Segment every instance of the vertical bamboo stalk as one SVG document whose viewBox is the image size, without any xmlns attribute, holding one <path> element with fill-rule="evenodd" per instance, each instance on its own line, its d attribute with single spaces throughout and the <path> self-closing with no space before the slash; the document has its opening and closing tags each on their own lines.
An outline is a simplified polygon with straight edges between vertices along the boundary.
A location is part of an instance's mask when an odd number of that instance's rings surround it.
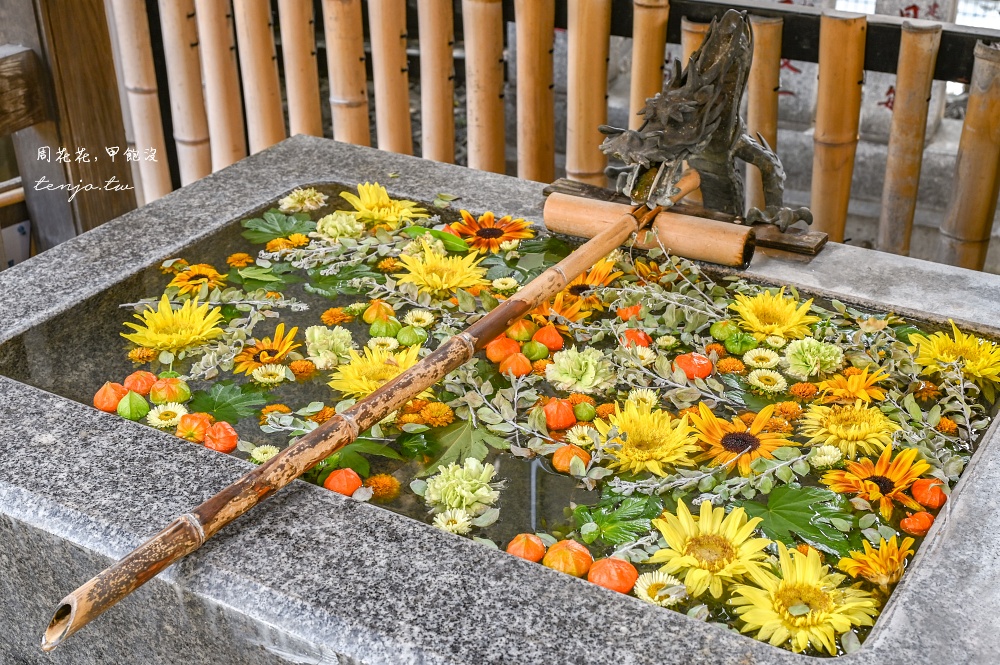
<svg viewBox="0 0 1000 665">
<path fill-rule="evenodd" d="M 704 41 L 711 24 L 692 21 L 682 16 L 681 23 L 682 64 L 686 67 L 691 55 L 700 48 Z"/>
<path fill-rule="evenodd" d="M 604 171 L 607 162 L 606 157 L 599 147 L 603 138 L 597 127 L 607 122 L 607 80 L 611 8 L 611 0 L 568 0 L 568 52 L 566 173 L 570 179 L 601 186 L 606 185 L 607 181 Z"/>
<path fill-rule="evenodd" d="M 455 151 L 454 97 L 454 64 L 453 60 L 454 22 L 452 0 L 418 0 L 419 43 L 420 55 L 421 128 L 422 157 L 442 162 L 453 163 Z"/>
<path fill-rule="evenodd" d="M 412 154 L 412 136 L 410 120 L 408 71 L 406 49 L 406 0 L 369 0 L 368 4 L 373 66 L 377 141 L 380 149 L 403 154 Z"/>
<path fill-rule="evenodd" d="M 517 68 L 517 146 L 518 174 L 520 178 L 550 183 L 555 177 L 555 151 L 553 63 L 555 4 L 554 0 L 515 0 Z"/>
<path fill-rule="evenodd" d="M 366 146 L 370 146 L 370 129 L 368 111 L 367 76 L 365 62 L 363 24 L 360 0 L 323 0 L 324 21 L 330 90 L 330 101 L 333 124 L 333 132 L 335 140 Z"/>
<path fill-rule="evenodd" d="M 880 250 L 908 256 L 922 163 L 929 103 L 935 65 L 940 42 L 942 29 L 940 24 L 903 21 L 895 87 L 895 94 L 881 207 L 877 247 Z"/>
<path fill-rule="evenodd" d="M 975 49 L 975 60 L 969 88 L 969 98 L 957 158 L 955 179 L 948 211 L 940 231 L 941 239 L 937 261 L 981 271 L 984 265 L 1000 187 L 1000 47 L 979 42 Z"/>
<path fill-rule="evenodd" d="M 753 34 L 753 55 L 747 90 L 747 125 L 750 136 L 755 137 L 760 134 L 773 150 L 777 148 L 778 93 L 780 82 L 780 59 L 783 22 L 781 18 L 765 17 L 750 15 Z M 755 165 L 746 164 L 746 199 L 748 208 L 755 207 L 763 210 L 765 205 L 760 171 Z"/>
<path fill-rule="evenodd" d="M 129 107 L 128 94 L 125 84 L 122 61 L 122 55 L 114 20 L 114 6 L 112 0 L 105 0 L 105 9 L 115 68 L 119 99 L 125 132 L 126 148 L 136 149 L 131 115 Z M 130 173 L 132 178 L 137 207 L 141 207 L 146 204 L 143 192 L 140 168 L 140 161 L 130 161 Z"/>
<path fill-rule="evenodd" d="M 669 0 L 633 0 L 633 43 L 631 80 L 630 84 L 629 129 L 638 129 L 644 121 L 644 117 L 639 115 L 640 110 L 645 106 L 646 100 L 662 90 L 667 23 L 669 16 Z"/>
<path fill-rule="evenodd" d="M 817 105 L 815 126 L 811 202 L 815 230 L 828 233 L 831 241 L 843 242 L 858 135 L 863 76 L 866 25 L 866 16 L 825 11 L 821 19 Z"/>
<path fill-rule="evenodd" d="M 466 75 L 468 142 L 468 167 L 501 173 L 506 171 L 505 146 L 504 108 L 503 20 L 501 0 L 462 0 Z"/>
<path fill-rule="evenodd" d="M 195 0 L 195 7 L 202 60 L 205 100 L 213 171 L 217 171 L 247 156 L 247 146 L 244 131 L 244 119 L 232 21 L 232 9 L 230 0 Z"/>
<path fill-rule="evenodd" d="M 144 198 L 147 203 L 156 200 L 172 190 L 157 92 L 157 83 L 153 62 L 148 20 L 144 2 L 140 0 L 113 0 L 115 28 L 121 51 L 122 68 L 137 149 L 141 155 L 146 148 L 156 150 L 157 161 L 143 159 L 139 162 Z"/>
<path fill-rule="evenodd" d="M 235 0 L 234 11 L 242 79 L 245 96 L 250 152 L 256 153 L 286 138 L 270 6 L 269 0 Z"/>
<path fill-rule="evenodd" d="M 320 109 L 319 84 L 316 58 L 315 35 L 313 6 L 311 0 L 278 0 L 279 21 L 289 120 L 290 135 L 303 134 L 322 136 L 323 130 Z"/>
</svg>

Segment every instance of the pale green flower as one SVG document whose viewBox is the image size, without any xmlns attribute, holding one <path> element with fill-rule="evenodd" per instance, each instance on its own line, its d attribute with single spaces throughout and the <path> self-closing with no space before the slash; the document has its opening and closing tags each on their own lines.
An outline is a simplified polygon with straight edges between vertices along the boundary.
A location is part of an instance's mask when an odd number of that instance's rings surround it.
<svg viewBox="0 0 1000 665">
<path fill-rule="evenodd" d="M 464 535 L 470 532 L 472 528 L 472 517 L 466 510 L 458 509 L 449 509 L 435 516 L 433 522 L 433 526 L 450 533 Z"/>
<path fill-rule="evenodd" d="M 435 317 L 433 313 L 427 310 L 419 309 L 415 309 L 408 312 L 403 318 L 404 325 L 412 326 L 416 328 L 428 328 L 434 323 Z"/>
<path fill-rule="evenodd" d="M 659 397 L 655 391 L 647 388 L 637 388 L 630 391 L 627 396 L 627 400 L 639 404 L 647 404 L 651 407 L 659 407 Z"/>
<path fill-rule="evenodd" d="M 344 307 L 343 310 L 346 314 L 357 317 L 362 315 L 366 309 L 370 306 L 370 302 L 356 302 Z"/>
<path fill-rule="evenodd" d="M 780 357 L 775 351 L 764 348 L 757 348 L 747 352 L 743 355 L 742 360 L 746 365 L 752 368 L 763 369 L 771 369 L 777 366 L 780 361 Z"/>
<path fill-rule="evenodd" d="M 433 238 L 426 234 L 406 244 L 401 251 L 401 255 L 406 256 L 411 256 L 419 258 L 423 258 L 427 252 L 441 256 L 446 256 L 447 254 L 443 241 L 437 238 Z"/>
<path fill-rule="evenodd" d="M 252 380 L 260 385 L 271 386 L 279 384 L 286 380 L 286 369 L 284 365 L 275 363 L 273 364 L 265 364 L 253 370 L 251 374 Z"/>
<path fill-rule="evenodd" d="M 570 444 L 576 445 L 582 447 L 589 447 L 594 445 L 594 440 L 590 433 L 598 434 L 595 428 L 582 425 L 575 425 L 566 432 L 565 441 Z"/>
<path fill-rule="evenodd" d="M 299 188 L 294 190 L 287 196 L 279 200 L 279 209 L 285 214 L 314 211 L 325 205 L 327 201 L 328 196 L 319 192 L 313 188 Z"/>
<path fill-rule="evenodd" d="M 571 348 L 558 352 L 552 358 L 553 363 L 546 367 L 546 378 L 556 389 L 570 392 L 593 393 L 608 389 L 615 384 L 615 374 L 610 363 L 599 349 L 589 348 L 579 352 L 575 346 Z"/>
<path fill-rule="evenodd" d="M 828 445 L 822 445 L 813 449 L 808 459 L 809 463 L 815 468 L 831 467 L 840 462 L 843 457 L 843 453 L 838 446 Z"/>
<path fill-rule="evenodd" d="M 396 338 L 384 336 L 382 337 L 372 337 L 367 343 L 368 347 L 374 350 L 381 349 L 387 351 L 393 351 L 399 347 L 399 343 Z"/>
<path fill-rule="evenodd" d="M 272 458 L 280 452 L 279 448 L 273 445 L 262 445 L 254 448 L 250 453 L 250 461 L 257 464 L 261 464 Z"/>
<path fill-rule="evenodd" d="M 775 350 L 782 348 L 786 344 L 787 340 L 783 337 L 779 335 L 769 335 L 764 340 L 764 344 L 768 347 Z"/>
<path fill-rule="evenodd" d="M 306 343 L 308 358 L 321 370 L 328 370 L 343 362 L 350 360 L 349 350 L 354 346 L 350 331 L 340 326 L 330 328 L 323 326 L 311 326 L 305 330 Z"/>
<path fill-rule="evenodd" d="M 494 289 L 501 292 L 512 292 L 518 289 L 519 285 L 516 279 L 509 277 L 501 277 L 503 278 L 494 279 L 491 284 Z"/>
<path fill-rule="evenodd" d="M 424 499 L 433 512 L 440 513 L 450 509 L 461 509 L 475 516 L 484 513 L 499 497 L 499 484 L 492 482 L 496 468 L 490 463 L 485 464 L 471 457 L 466 459 L 463 466 L 452 463 L 445 467 L 427 481 Z"/>
<path fill-rule="evenodd" d="M 788 367 L 787 374 L 802 381 L 808 380 L 810 377 L 831 374 L 841 367 L 843 363 L 843 352 L 837 345 L 821 342 L 813 338 L 807 338 L 790 342 L 785 349 L 784 359 Z"/>
<path fill-rule="evenodd" d="M 520 239 L 512 239 L 500 243 L 499 248 L 502 252 L 508 252 L 516 250 L 520 244 Z"/>
<path fill-rule="evenodd" d="M 346 211 L 337 211 L 321 218 L 317 223 L 315 235 L 328 240 L 335 241 L 344 238 L 359 238 L 363 235 L 365 228 L 364 223 L 356 219 L 355 215 Z"/>
<path fill-rule="evenodd" d="M 656 346 L 661 349 L 667 350 L 673 348 L 678 344 L 678 340 L 674 336 L 670 335 L 663 335 L 665 336 L 658 337 L 655 341 Z"/>
</svg>

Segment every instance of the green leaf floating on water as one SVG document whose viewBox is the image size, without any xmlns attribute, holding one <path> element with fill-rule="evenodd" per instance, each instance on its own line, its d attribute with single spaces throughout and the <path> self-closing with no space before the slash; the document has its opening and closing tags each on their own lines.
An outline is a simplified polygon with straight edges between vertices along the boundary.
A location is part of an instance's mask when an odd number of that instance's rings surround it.
<svg viewBox="0 0 1000 665">
<path fill-rule="evenodd" d="M 852 549 L 862 550 L 859 534 L 855 533 L 850 537 L 838 528 L 856 524 L 849 503 L 839 494 L 817 487 L 802 487 L 780 486 L 771 491 L 766 505 L 755 501 L 745 501 L 740 504 L 751 518 L 759 517 L 763 519 L 759 527 L 768 538 L 781 541 L 791 547 L 796 545 L 794 535 L 811 545 L 830 554 L 843 557 Z"/>
<path fill-rule="evenodd" d="M 328 298 L 335 299 L 343 295 L 355 295 L 368 290 L 369 286 L 350 286 L 349 281 L 356 279 L 373 280 L 381 284 L 385 282 L 385 275 L 374 271 L 364 263 L 343 268 L 333 275 L 321 275 L 319 269 L 309 269 L 309 282 L 303 286 L 307 292 Z"/>
<path fill-rule="evenodd" d="M 287 216 L 277 210 L 272 209 L 262 215 L 262 218 L 244 219 L 241 223 L 246 230 L 242 233 L 243 237 L 255 244 L 263 244 L 280 237 L 286 237 L 294 233 L 307 234 L 316 229 L 316 223 L 309 220 L 308 215 L 303 213 L 298 213 Z"/>
<path fill-rule="evenodd" d="M 200 390 L 194 393 L 189 407 L 192 412 L 204 412 L 213 415 L 216 420 L 228 422 L 234 424 L 243 418 L 251 416 L 262 406 L 267 403 L 267 396 L 260 393 L 244 392 L 240 386 L 227 382 L 214 384 L 208 392 Z"/>
<path fill-rule="evenodd" d="M 595 507 L 579 506 L 574 510 L 574 516 L 580 529 L 582 539 L 589 544 L 599 539 L 605 544 L 616 546 L 631 542 L 651 531 L 651 518 L 659 514 L 662 505 L 654 497 L 625 497 L 617 506 L 609 505 Z"/>
<path fill-rule="evenodd" d="M 477 428 L 472 426 L 471 421 L 458 421 L 444 428 L 435 429 L 431 435 L 442 451 L 435 460 L 419 473 L 417 477 L 425 477 L 433 474 L 441 467 L 452 463 L 463 464 L 465 459 L 472 457 L 482 462 L 489 452 L 489 447 L 497 449 L 509 449 L 509 443 L 502 438 L 491 433 L 484 428 Z"/>
</svg>

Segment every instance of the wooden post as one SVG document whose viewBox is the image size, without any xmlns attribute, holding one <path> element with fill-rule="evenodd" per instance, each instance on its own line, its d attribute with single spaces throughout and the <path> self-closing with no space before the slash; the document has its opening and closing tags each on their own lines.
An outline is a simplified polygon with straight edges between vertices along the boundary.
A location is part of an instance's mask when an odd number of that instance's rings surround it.
<svg viewBox="0 0 1000 665">
<path fill-rule="evenodd" d="M 700 48 L 704 41 L 711 24 L 693 21 L 682 16 L 681 23 L 682 64 L 686 67 L 691 55 Z"/>
<path fill-rule="evenodd" d="M 311 0 L 278 0 L 279 24 L 289 120 L 290 135 L 305 134 L 323 137 L 323 130 L 320 107 L 319 83 L 316 56 L 314 12 Z"/>
<path fill-rule="evenodd" d="M 409 86 L 406 47 L 406 0 L 368 0 L 374 85 L 377 141 L 380 149 L 403 154 L 412 154 L 412 137 L 409 98 Z"/>
<path fill-rule="evenodd" d="M 455 154 L 454 91 L 454 63 L 453 59 L 454 25 L 452 0 L 418 0 L 419 44 L 420 56 L 421 131 L 422 157 L 442 162 L 453 163 Z"/>
<path fill-rule="evenodd" d="M 607 185 L 604 169 L 608 160 L 599 147 L 603 138 L 597 127 L 607 122 L 607 80 L 611 9 L 611 0 L 568 0 L 568 16 L 567 21 L 568 41 L 567 110 L 566 175 L 571 179 L 600 186 Z"/>
<path fill-rule="evenodd" d="M 955 179 L 945 220 L 941 227 L 938 261 L 980 271 L 984 265 L 1000 188 L 1000 47 L 981 42 L 976 45 L 974 66 L 969 88 L 969 98 L 957 156 Z"/>
<path fill-rule="evenodd" d="M 936 23 L 907 21 L 903 23 L 895 87 L 895 95 L 880 216 L 877 249 L 908 256 L 922 163 L 929 103 L 935 65 L 942 32 L 941 25 Z"/>
<path fill-rule="evenodd" d="M 172 124 L 182 187 L 211 173 L 211 155 L 207 119 L 204 101 L 194 0 L 158 0 L 172 114 Z"/>
<path fill-rule="evenodd" d="M 270 0 L 235 0 L 234 11 L 241 72 L 245 101 L 250 150 L 252 155 L 286 138 L 271 14 Z"/>
<path fill-rule="evenodd" d="M 370 132 L 368 112 L 367 77 L 365 62 L 363 24 L 360 0 L 324 0 L 323 7 L 331 107 L 333 126 L 333 135 L 336 140 L 366 146 L 370 145 Z"/>
<path fill-rule="evenodd" d="M 247 156 L 242 100 L 236 56 L 231 0 L 196 0 L 196 11 L 205 87 L 205 102 L 208 121 L 213 172 L 225 167 Z"/>
<path fill-rule="evenodd" d="M 515 0 L 517 70 L 517 143 L 518 177 L 541 182 L 551 182 L 555 177 L 555 151 L 553 61 L 555 6 L 554 0 Z"/>
<path fill-rule="evenodd" d="M 811 195 L 811 207 L 814 217 L 813 230 L 826 232 L 832 242 L 843 242 L 858 134 L 863 77 L 864 56 L 867 21 L 865 16 L 838 12 L 825 12 L 821 18 L 817 105 L 814 139 L 814 153 Z"/>
<path fill-rule="evenodd" d="M 775 151 L 777 147 L 778 95 L 780 83 L 780 64 L 782 29 L 783 22 L 781 18 L 765 17 L 750 15 L 753 34 L 753 56 L 747 90 L 747 123 L 749 135 L 755 139 L 759 133 Z M 757 167 L 746 164 L 746 193 L 747 209 L 754 207 L 764 210 L 765 206 L 761 174 Z"/>
<path fill-rule="evenodd" d="M 662 90 L 667 26 L 669 15 L 669 0 L 633 0 L 633 45 L 630 90 L 629 129 L 638 129 L 645 119 L 638 112 L 645 106 L 646 100 Z"/>
<path fill-rule="evenodd" d="M 506 168 L 505 145 L 504 106 L 503 16 L 501 0 L 462 0 L 466 75 L 468 142 L 468 167 L 504 174 Z"/>
<path fill-rule="evenodd" d="M 1 133 L 11 132 L 36 247 L 40 252 L 136 207 L 130 168 L 124 154 L 126 143 L 109 33 L 103 0 L 82 0 L 72 3 L 58 3 L 51 0 L 6 0 L 0 4 L 0 44 L 17 44 L 32 51 L 31 56 L 12 46 L 4 50 L 4 72 L 0 77 Z M 69 202 L 71 192 L 52 188 L 84 184 L 102 186 L 102 191 L 81 191 Z M 67 161 L 57 160 L 59 148 L 66 148 Z M 106 150 L 120 149 L 114 160 Z M 160 152 L 157 159 L 165 160 L 165 152 Z"/>
</svg>

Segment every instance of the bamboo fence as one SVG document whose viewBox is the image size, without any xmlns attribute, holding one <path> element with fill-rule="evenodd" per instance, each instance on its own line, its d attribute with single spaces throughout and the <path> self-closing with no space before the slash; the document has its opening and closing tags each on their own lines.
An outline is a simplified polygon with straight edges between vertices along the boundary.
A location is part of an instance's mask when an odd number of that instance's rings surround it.
<svg viewBox="0 0 1000 665">
<path fill-rule="evenodd" d="M 410 121 L 409 86 L 406 46 L 406 0 L 368 0 L 375 101 L 377 142 L 380 149 L 403 154 L 412 154 L 412 133 Z"/>
<path fill-rule="evenodd" d="M 662 90 L 665 58 L 666 34 L 669 15 L 669 0 L 633 0 L 633 36 L 632 65 L 630 86 L 629 129 L 638 129 L 644 121 L 644 117 L 638 114 L 645 105 L 646 100 Z"/>
<path fill-rule="evenodd" d="M 336 140 L 366 146 L 370 145 L 370 132 L 368 110 L 367 80 L 361 0 L 323 0 L 324 28 L 330 87 L 330 102 L 333 125 L 333 135 Z"/>
<path fill-rule="evenodd" d="M 316 136 L 324 136 L 320 108 L 319 80 L 316 60 L 315 27 L 313 4 L 311 0 L 279 0 L 278 5 L 283 68 L 285 80 L 290 135 L 305 134 Z"/>
<path fill-rule="evenodd" d="M 466 68 L 468 166 L 475 169 L 504 173 L 506 169 L 505 145 L 504 106 L 503 17 L 501 0 L 462 0 L 465 56 Z"/>
<path fill-rule="evenodd" d="M 753 34 L 753 55 L 747 90 L 747 128 L 751 137 L 762 136 L 773 151 L 777 148 L 778 94 L 780 84 L 780 59 L 783 22 L 781 18 L 765 17 L 750 15 Z M 765 205 L 760 171 L 755 165 L 746 164 L 746 200 L 748 209 L 754 207 L 763 210 Z"/>
<path fill-rule="evenodd" d="M 682 64 L 686 66 L 692 54 L 700 48 L 712 24 L 692 21 L 682 16 L 681 25 Z"/>
<path fill-rule="evenodd" d="M 441 162 L 453 163 L 455 156 L 454 81 L 453 47 L 454 43 L 454 21 L 452 0 L 418 0 L 419 47 L 420 53 L 421 133 L 422 157 Z"/>
<path fill-rule="evenodd" d="M 210 141 L 212 170 L 217 171 L 245 157 L 247 152 L 239 74 L 235 50 L 231 0 L 195 0 L 195 5 L 204 82 L 205 105 Z"/>
<path fill-rule="evenodd" d="M 607 121 L 607 87 L 611 8 L 611 0 L 568 0 L 568 28 L 566 175 L 571 179 L 604 187 L 607 181 L 604 171 L 608 160 L 600 148 L 603 137 L 598 128 Z"/>
<path fill-rule="evenodd" d="M 555 0 L 515 0 L 517 95 L 517 157 L 519 178 L 551 183 L 555 176 L 555 148 L 553 62 L 555 7 Z"/>
<path fill-rule="evenodd" d="M 285 128 L 269 0 L 235 0 L 234 11 L 242 81 L 244 93 L 250 152 L 256 153 L 286 138 Z"/>
</svg>

